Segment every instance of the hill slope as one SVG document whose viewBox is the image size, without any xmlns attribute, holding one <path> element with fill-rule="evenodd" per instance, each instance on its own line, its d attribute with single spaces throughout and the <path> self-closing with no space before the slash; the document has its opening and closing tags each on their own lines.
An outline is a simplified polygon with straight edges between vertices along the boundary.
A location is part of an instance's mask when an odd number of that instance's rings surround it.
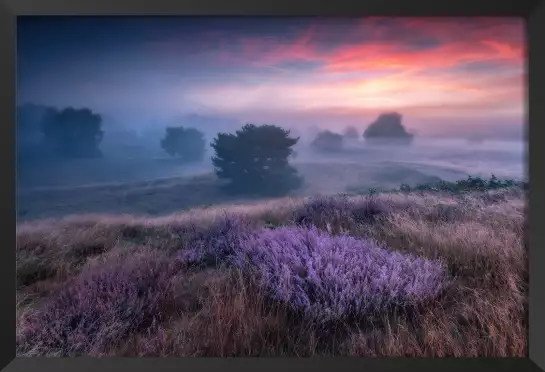
<svg viewBox="0 0 545 372">
<path fill-rule="evenodd" d="M 31 190 L 19 189 L 17 197 L 17 209 L 19 221 L 62 216 L 77 213 L 126 213 L 155 216 L 167 214 L 190 208 L 228 203 L 257 202 L 246 198 L 227 196 L 219 187 L 219 180 L 212 173 L 193 176 L 164 178 L 150 181 L 102 184 L 74 187 L 50 187 Z M 333 161 L 327 163 L 322 162 L 296 164 L 296 168 L 306 181 L 303 187 L 293 192 L 291 196 L 304 196 L 320 194 L 328 194 L 345 192 L 348 186 L 354 185 L 359 189 L 378 187 L 393 188 L 402 183 L 413 185 L 430 182 L 435 182 L 441 179 L 404 165 L 384 163 L 368 165 L 363 165 L 355 162 Z"/>
<path fill-rule="evenodd" d="M 205 208 L 157 218 L 101 215 L 77 216 L 19 224 L 17 235 L 18 327 L 17 349 L 19 355 L 277 356 L 343 355 L 372 356 L 526 356 L 527 344 L 526 331 L 527 257 L 523 242 L 524 200 L 522 189 L 511 187 L 500 190 L 464 193 L 416 192 L 347 197 L 291 198 L 245 205 Z"/>
</svg>

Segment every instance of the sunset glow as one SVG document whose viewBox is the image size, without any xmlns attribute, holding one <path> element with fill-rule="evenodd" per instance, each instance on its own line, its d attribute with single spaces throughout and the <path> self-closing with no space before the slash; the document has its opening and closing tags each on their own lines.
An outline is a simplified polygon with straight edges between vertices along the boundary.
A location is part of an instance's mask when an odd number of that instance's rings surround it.
<svg viewBox="0 0 545 372">
<path fill-rule="evenodd" d="M 274 121 L 291 125 L 316 123 L 333 127 L 339 123 L 360 123 L 364 125 L 381 112 L 395 110 L 403 114 L 410 126 L 421 132 L 436 133 L 455 131 L 454 122 L 460 129 L 472 126 L 494 131 L 496 127 L 520 127 L 524 124 L 525 48 L 523 20 L 511 18 L 400 18 L 336 19 L 290 18 L 286 19 L 226 18 L 139 18 L 119 20 L 111 19 L 67 19 L 56 21 L 25 21 L 20 24 L 19 48 L 19 100 L 61 106 L 88 106 L 105 113 L 137 112 L 145 116 L 162 117 L 179 113 L 201 112 L 236 117 L 242 121 L 253 120 Z"/>
</svg>

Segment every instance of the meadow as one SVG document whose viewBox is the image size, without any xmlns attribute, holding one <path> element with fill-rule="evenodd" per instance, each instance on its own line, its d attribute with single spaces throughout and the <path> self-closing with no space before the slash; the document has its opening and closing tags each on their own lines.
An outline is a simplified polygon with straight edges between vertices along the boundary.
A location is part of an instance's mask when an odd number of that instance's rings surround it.
<svg viewBox="0 0 545 372">
<path fill-rule="evenodd" d="M 389 192 L 372 192 L 365 195 L 293 196 L 279 199 L 195 208 L 157 217 L 128 214 L 76 215 L 17 223 L 17 353 L 21 356 L 314 356 L 318 355 L 375 356 L 429 356 L 440 357 L 525 356 L 527 351 L 527 249 L 524 241 L 525 219 L 525 189 L 517 182 L 495 184 L 471 180 L 467 182 L 436 184 L 444 186 L 405 187 Z"/>
<path fill-rule="evenodd" d="M 111 154 L 101 159 L 79 159 L 49 166 L 18 167 L 17 196 L 17 221 L 24 221 L 84 213 L 117 213 L 159 216 L 193 208 L 224 204 L 261 202 L 263 200 L 229 196 L 219 191 L 219 180 L 215 177 L 210 159 L 206 157 L 204 163 L 185 165 L 170 159 L 157 157 L 152 159 L 146 152 L 138 157 L 116 157 Z M 434 183 L 442 180 L 454 182 L 470 175 L 488 177 L 493 173 L 502 178 L 524 179 L 524 143 L 513 141 L 499 142 L 489 141 L 477 146 L 458 140 L 418 139 L 411 147 L 401 148 L 385 146 L 373 147 L 360 142 L 349 143 L 341 153 L 323 154 L 310 151 L 304 142 L 296 147 L 297 156 L 289 161 L 304 179 L 302 187 L 288 194 L 292 197 L 302 197 L 342 193 L 357 194 L 364 193 L 371 189 L 389 190 L 403 184 L 412 185 Z"/>
</svg>

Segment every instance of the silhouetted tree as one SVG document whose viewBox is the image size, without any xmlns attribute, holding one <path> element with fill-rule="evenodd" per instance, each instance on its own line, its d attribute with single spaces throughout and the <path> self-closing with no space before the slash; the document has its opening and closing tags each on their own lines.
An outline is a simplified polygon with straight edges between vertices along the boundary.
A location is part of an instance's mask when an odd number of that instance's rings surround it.
<svg viewBox="0 0 545 372">
<path fill-rule="evenodd" d="M 352 126 L 348 126 L 344 131 L 344 137 L 351 140 L 354 140 L 359 138 L 359 134 L 356 128 Z"/>
<path fill-rule="evenodd" d="M 54 112 L 53 108 L 40 105 L 30 104 L 25 104 L 17 107 L 16 124 L 16 152 L 18 162 L 29 160 L 38 161 L 49 160 L 50 155 L 44 141 L 44 134 L 42 129 L 43 119 L 47 113 Z"/>
<path fill-rule="evenodd" d="M 343 136 L 339 134 L 326 130 L 327 131 L 320 132 L 312 143 L 311 145 L 315 150 L 323 152 L 337 152 L 342 150 L 343 144 Z"/>
<path fill-rule="evenodd" d="M 67 108 L 61 111 L 49 110 L 43 117 L 42 128 L 46 142 L 51 145 L 56 154 L 65 157 L 93 157 L 102 156 L 98 146 L 103 137 L 103 131 L 101 130 L 102 120 L 101 116 L 86 108 L 82 109 Z"/>
<path fill-rule="evenodd" d="M 382 114 L 372 123 L 368 127 L 363 133 L 363 137 L 367 139 L 402 139 L 406 141 L 412 141 L 413 135 L 407 132 L 402 124 L 402 115 L 395 113 L 388 113 Z"/>
<path fill-rule="evenodd" d="M 289 131 L 274 125 L 264 125 L 258 126 L 249 123 L 233 134 L 219 133 L 211 145 L 215 151 L 215 155 L 212 159 L 217 177 L 230 181 L 227 187 L 230 192 L 263 195 L 282 195 L 302 185 L 302 179 L 294 168 L 289 165 L 288 159 L 293 152 L 292 147 L 298 142 L 299 138 L 291 138 Z"/>
<path fill-rule="evenodd" d="M 176 156 L 181 158 L 182 160 L 190 162 L 195 161 L 202 161 L 205 153 L 205 143 L 204 134 L 195 128 L 173 127 L 167 127 L 165 137 L 161 141 L 161 147 L 171 156 Z"/>
</svg>

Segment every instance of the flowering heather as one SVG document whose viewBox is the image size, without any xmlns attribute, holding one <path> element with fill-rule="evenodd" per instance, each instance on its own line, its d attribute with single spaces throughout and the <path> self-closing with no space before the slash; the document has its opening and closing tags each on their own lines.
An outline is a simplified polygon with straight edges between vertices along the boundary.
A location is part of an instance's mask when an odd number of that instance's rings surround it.
<svg viewBox="0 0 545 372">
<path fill-rule="evenodd" d="M 451 193 L 426 191 L 347 197 L 293 198 L 186 211 L 170 216 L 149 218 L 125 215 L 72 216 L 61 220 L 34 221 L 17 227 L 17 353 L 21 356 L 215 356 L 312 356 L 527 357 L 528 259 L 523 233 L 527 228 L 525 192 L 508 188 L 483 192 Z M 263 230 L 273 224 L 277 229 Z"/>
<path fill-rule="evenodd" d="M 161 313 L 168 304 L 171 281 L 175 269 L 162 254 L 144 251 L 119 256 L 117 260 L 112 260 L 90 266 L 77 278 L 38 309 L 29 311 L 21 320 L 17 342 L 17 353 L 27 355 L 71 356 L 76 355 L 101 355 L 107 352 L 130 333 L 146 327 L 156 319 L 161 317 Z"/>
<path fill-rule="evenodd" d="M 192 226 L 190 233 L 185 232 L 184 243 L 187 248 L 179 253 L 178 258 L 183 262 L 191 264 L 203 262 L 213 264 L 231 254 L 238 244 L 239 240 L 242 235 L 251 231 L 251 223 L 242 217 L 235 215 L 225 215 L 211 226 L 205 229 L 203 229 L 198 226 Z"/>
<path fill-rule="evenodd" d="M 395 252 L 389 252 L 370 241 L 363 241 L 346 235 L 332 236 L 313 227 L 309 228 L 286 227 L 273 230 L 263 230 L 259 233 L 243 237 L 240 246 L 233 261 L 240 267 L 255 270 L 263 284 L 268 288 L 273 298 L 290 304 L 322 320 L 329 320 L 372 312 L 382 312 L 393 306 L 402 306 L 415 305 L 438 295 L 447 283 L 444 267 L 441 263 Z"/>
</svg>

